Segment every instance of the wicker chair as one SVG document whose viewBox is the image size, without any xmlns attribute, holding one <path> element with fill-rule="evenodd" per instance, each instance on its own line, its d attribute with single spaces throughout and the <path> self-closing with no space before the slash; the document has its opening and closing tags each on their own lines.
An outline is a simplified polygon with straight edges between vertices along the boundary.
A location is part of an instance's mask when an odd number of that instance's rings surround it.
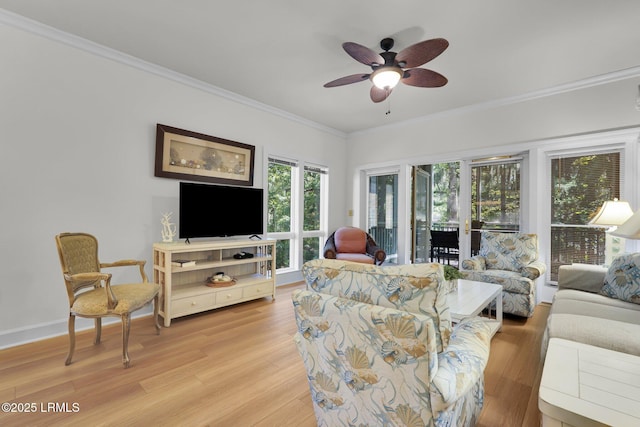
<svg viewBox="0 0 640 427">
<path fill-rule="evenodd" d="M 68 326 L 70 342 L 69 352 L 65 364 L 70 365 L 75 347 L 75 316 L 94 318 L 96 332 L 94 344 L 99 344 L 101 337 L 101 317 L 120 317 L 122 321 L 122 333 L 123 343 L 122 358 L 125 369 L 131 365 L 128 353 L 128 342 L 131 319 L 131 313 L 154 301 L 154 320 L 157 334 L 161 333 L 158 321 L 159 297 L 159 284 L 149 283 L 143 267 L 147 261 L 125 260 L 109 263 L 100 263 L 98 259 L 98 242 L 94 236 L 84 233 L 62 233 L 55 237 L 69 302 L 69 317 Z M 112 275 L 108 273 L 102 273 L 100 268 L 117 267 L 123 266 L 139 266 L 142 283 L 126 284 L 112 286 L 110 282 Z"/>
<path fill-rule="evenodd" d="M 384 250 L 380 248 L 369 234 L 359 228 L 353 227 L 341 227 L 331 234 L 327 240 L 324 247 L 324 258 L 329 259 L 334 259 L 371 264 L 376 264 L 381 265 L 386 258 L 386 254 Z"/>
</svg>

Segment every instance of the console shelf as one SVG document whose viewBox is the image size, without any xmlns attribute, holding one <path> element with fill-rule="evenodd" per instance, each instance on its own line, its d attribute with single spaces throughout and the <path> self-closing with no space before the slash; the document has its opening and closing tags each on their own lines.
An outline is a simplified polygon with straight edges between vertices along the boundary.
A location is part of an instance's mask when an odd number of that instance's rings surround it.
<svg viewBox="0 0 640 427">
<path fill-rule="evenodd" d="M 153 281 L 161 286 L 160 314 L 164 319 L 164 327 L 170 327 L 171 319 L 246 301 L 270 296 L 275 300 L 275 239 L 258 240 L 244 240 L 226 240 L 191 243 L 157 243 L 153 245 Z M 223 273 L 235 279 L 235 284 L 227 287 L 207 287 L 207 279 L 218 273 Z M 175 260 L 194 261 L 196 265 L 184 266 L 174 265 Z M 244 252 L 252 254 L 251 258 L 236 259 L 233 254 Z"/>
</svg>

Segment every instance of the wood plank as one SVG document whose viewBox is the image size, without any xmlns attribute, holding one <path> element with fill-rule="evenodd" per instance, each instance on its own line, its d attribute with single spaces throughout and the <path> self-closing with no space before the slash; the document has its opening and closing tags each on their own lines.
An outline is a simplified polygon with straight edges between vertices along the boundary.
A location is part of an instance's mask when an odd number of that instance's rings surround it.
<svg viewBox="0 0 640 427">
<path fill-rule="evenodd" d="M 68 343 L 66 335 L 0 351 L 0 395 L 3 401 L 44 403 L 59 402 L 77 403 L 81 409 L 76 413 L 55 412 L 28 414 L 0 413 L 0 426 L 107 425 L 197 425 L 314 426 L 315 419 L 304 367 L 292 340 L 295 329 L 290 293 L 304 285 L 298 284 L 278 288 L 277 301 L 266 298 L 173 320 L 170 328 L 163 328 L 159 337 L 155 335 L 151 318 L 134 319 L 130 339 L 131 369 L 123 369 L 121 362 L 121 329 L 119 324 L 104 326 L 102 343 L 94 347 L 92 330 L 78 333 L 76 353 L 70 366 L 64 366 Z M 478 426 L 514 425 L 521 426 L 540 426 L 540 413 L 537 407 L 537 396 L 541 372 L 540 341 L 550 307 L 541 304 L 531 319 L 505 316 L 503 330 L 493 337 L 490 360 L 485 373 L 485 405 Z"/>
</svg>

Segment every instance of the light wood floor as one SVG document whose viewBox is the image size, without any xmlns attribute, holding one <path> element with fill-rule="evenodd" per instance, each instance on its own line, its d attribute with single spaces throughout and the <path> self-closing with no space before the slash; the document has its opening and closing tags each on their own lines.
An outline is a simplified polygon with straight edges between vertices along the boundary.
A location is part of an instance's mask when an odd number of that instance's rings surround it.
<svg viewBox="0 0 640 427">
<path fill-rule="evenodd" d="M 133 321 L 130 340 L 131 369 L 122 369 L 120 327 L 115 325 L 104 327 L 102 344 L 92 345 L 93 334 L 88 331 L 79 333 L 73 364 L 64 366 L 68 343 L 66 335 L 0 351 L 0 402 L 35 403 L 36 413 L 0 413 L 0 426 L 108 425 L 145 426 L 315 426 L 315 421 L 304 369 L 292 340 L 295 329 L 289 293 L 302 285 L 278 287 L 276 302 L 268 298 L 172 321 L 171 328 L 162 328 L 161 335 L 156 337 L 150 316 Z M 485 373 L 485 404 L 478 426 L 540 426 L 537 398 L 541 369 L 539 353 L 541 336 L 550 307 L 541 304 L 531 319 L 507 318 L 502 331 L 492 339 L 491 357 Z M 46 409 L 50 402 L 58 405 L 58 411 Z"/>
</svg>

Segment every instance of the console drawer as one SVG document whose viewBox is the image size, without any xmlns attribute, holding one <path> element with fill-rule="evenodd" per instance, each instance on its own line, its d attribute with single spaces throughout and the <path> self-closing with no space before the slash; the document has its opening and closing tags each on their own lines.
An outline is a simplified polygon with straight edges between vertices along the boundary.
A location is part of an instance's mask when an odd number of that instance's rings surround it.
<svg viewBox="0 0 640 427">
<path fill-rule="evenodd" d="M 215 304 L 215 294 L 211 293 L 209 294 L 199 295 L 173 300 L 171 303 L 173 312 L 177 315 L 183 315 L 195 313 L 212 308 Z"/>
<path fill-rule="evenodd" d="M 253 298 L 261 296 L 267 296 L 272 294 L 273 290 L 273 284 L 270 282 L 266 282 L 264 283 L 258 284 L 246 287 L 243 289 L 243 298 Z"/>
<path fill-rule="evenodd" d="M 244 291 L 240 288 L 235 289 L 231 287 L 231 288 L 226 289 L 216 292 L 216 305 L 221 306 L 227 305 L 236 301 L 240 301 L 243 295 L 242 292 Z"/>
</svg>

